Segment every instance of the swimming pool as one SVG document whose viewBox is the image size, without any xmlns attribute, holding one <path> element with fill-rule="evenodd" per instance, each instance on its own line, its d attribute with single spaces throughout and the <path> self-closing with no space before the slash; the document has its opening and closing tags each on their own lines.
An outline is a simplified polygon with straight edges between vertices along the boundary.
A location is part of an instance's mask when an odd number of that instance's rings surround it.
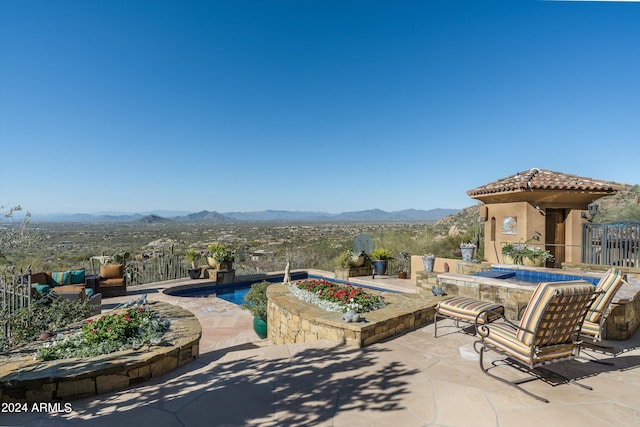
<svg viewBox="0 0 640 427">
<path fill-rule="evenodd" d="M 585 280 L 595 285 L 599 282 L 599 277 L 593 277 L 552 272 L 526 269 L 512 269 L 493 266 L 492 269 L 487 271 L 473 274 L 475 276 L 488 277 L 512 281 L 532 283 L 549 282 L 578 280 Z"/>
<path fill-rule="evenodd" d="M 284 274 L 276 274 L 272 275 L 257 276 L 249 280 L 245 280 L 228 285 L 222 285 L 218 286 L 207 283 L 199 287 L 186 287 L 166 290 L 165 293 L 174 296 L 200 298 L 217 297 L 237 305 L 243 305 L 244 297 L 249 290 L 252 284 L 267 281 L 274 283 L 282 283 L 284 278 Z M 347 285 L 392 293 L 398 292 L 385 289 L 359 284 L 355 284 L 347 281 L 310 274 L 306 272 L 292 272 L 290 275 L 292 281 L 308 279 L 323 279 L 340 284 Z"/>
</svg>

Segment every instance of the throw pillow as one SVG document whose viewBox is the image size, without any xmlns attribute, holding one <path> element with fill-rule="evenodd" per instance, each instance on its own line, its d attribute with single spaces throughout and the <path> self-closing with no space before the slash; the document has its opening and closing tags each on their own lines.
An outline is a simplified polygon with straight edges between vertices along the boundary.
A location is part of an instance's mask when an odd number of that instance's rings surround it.
<svg viewBox="0 0 640 427">
<path fill-rule="evenodd" d="M 65 271 L 63 272 L 52 272 L 52 286 L 60 286 L 69 284 L 70 276 L 69 271 Z"/>
<path fill-rule="evenodd" d="M 83 269 L 79 270 L 71 270 L 70 273 L 70 284 L 84 284 L 85 282 L 85 271 L 86 270 Z"/>
<path fill-rule="evenodd" d="M 104 279 L 122 278 L 124 274 L 124 269 L 122 264 L 108 264 L 100 266 L 100 277 Z"/>
</svg>

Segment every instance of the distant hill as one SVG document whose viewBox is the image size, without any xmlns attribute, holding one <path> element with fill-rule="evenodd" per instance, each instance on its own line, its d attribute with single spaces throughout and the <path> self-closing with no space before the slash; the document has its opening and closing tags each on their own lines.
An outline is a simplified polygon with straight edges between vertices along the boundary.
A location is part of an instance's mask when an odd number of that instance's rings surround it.
<svg viewBox="0 0 640 427">
<path fill-rule="evenodd" d="M 212 212 L 204 210 L 197 213 L 189 214 L 181 217 L 177 217 L 176 219 L 183 222 L 228 222 L 232 220 L 226 216 L 214 211 Z"/>
<path fill-rule="evenodd" d="M 138 213 L 130 214 L 111 212 L 107 214 L 71 214 L 33 215 L 31 220 L 43 222 L 135 222 L 149 224 L 165 222 L 203 222 L 218 223 L 235 222 L 319 222 L 323 221 L 334 222 L 433 222 L 449 215 L 459 213 L 459 209 L 440 209 L 424 210 L 408 209 L 399 211 L 389 212 L 378 209 L 348 212 L 333 214 L 321 212 L 270 210 L 251 212 L 234 212 L 222 213 L 204 210 L 196 213 L 167 217 L 151 212 L 144 215 Z"/>
<path fill-rule="evenodd" d="M 143 217 L 136 220 L 136 222 L 147 224 L 167 223 L 171 223 L 176 221 L 156 215 L 151 214 L 153 215 L 149 215 L 143 216 Z"/>
</svg>

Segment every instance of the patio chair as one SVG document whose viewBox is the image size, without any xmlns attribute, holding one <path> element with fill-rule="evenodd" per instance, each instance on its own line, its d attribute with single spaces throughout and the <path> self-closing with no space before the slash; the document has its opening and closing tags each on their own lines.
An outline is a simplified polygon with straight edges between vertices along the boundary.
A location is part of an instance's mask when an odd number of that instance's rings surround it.
<svg viewBox="0 0 640 427">
<path fill-rule="evenodd" d="M 606 320 L 610 312 L 610 305 L 615 295 L 621 287 L 626 282 L 620 269 L 613 267 L 605 273 L 596 286 L 596 290 L 603 293 L 595 299 L 588 312 L 581 329 L 581 335 L 589 347 L 612 348 L 594 344 L 605 338 L 606 328 Z"/>
<path fill-rule="evenodd" d="M 480 368 L 486 374 L 516 388 L 537 399 L 548 403 L 547 399 L 542 398 L 519 387 L 521 383 L 543 378 L 541 374 L 543 365 L 572 359 L 579 355 L 581 341 L 579 339 L 581 327 L 587 313 L 595 298 L 602 293 L 596 291 L 591 283 L 584 281 L 570 281 L 566 282 L 543 282 L 538 285 L 529 301 L 518 326 L 505 318 L 492 323 L 477 323 L 476 327 L 480 339 L 474 343 L 474 347 L 479 354 Z M 484 352 L 493 350 L 504 355 L 507 364 L 530 373 L 533 377 L 510 381 L 492 374 L 484 365 Z M 571 380 L 558 374 L 552 373 L 565 381 Z M 590 390 L 590 387 L 571 381 Z M 493 362 L 492 367 L 496 367 L 499 362 Z"/>
<path fill-rule="evenodd" d="M 100 266 L 100 271 L 98 283 L 98 288 L 104 297 L 126 296 L 127 292 L 127 285 L 126 276 L 124 273 L 124 264 L 106 264 Z"/>
</svg>

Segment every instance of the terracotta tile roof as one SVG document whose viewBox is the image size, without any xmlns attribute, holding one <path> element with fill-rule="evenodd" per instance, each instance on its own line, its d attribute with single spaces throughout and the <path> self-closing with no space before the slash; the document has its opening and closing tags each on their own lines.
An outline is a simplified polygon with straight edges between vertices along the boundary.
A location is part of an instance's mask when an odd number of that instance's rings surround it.
<svg viewBox="0 0 640 427">
<path fill-rule="evenodd" d="M 515 192 L 529 190 L 552 190 L 575 191 L 589 191 L 607 193 L 615 193 L 620 189 L 620 185 L 610 182 L 543 169 L 533 168 L 532 169 L 520 172 L 513 175 L 467 191 L 467 194 L 472 197 L 476 196 L 507 192 Z"/>
</svg>

